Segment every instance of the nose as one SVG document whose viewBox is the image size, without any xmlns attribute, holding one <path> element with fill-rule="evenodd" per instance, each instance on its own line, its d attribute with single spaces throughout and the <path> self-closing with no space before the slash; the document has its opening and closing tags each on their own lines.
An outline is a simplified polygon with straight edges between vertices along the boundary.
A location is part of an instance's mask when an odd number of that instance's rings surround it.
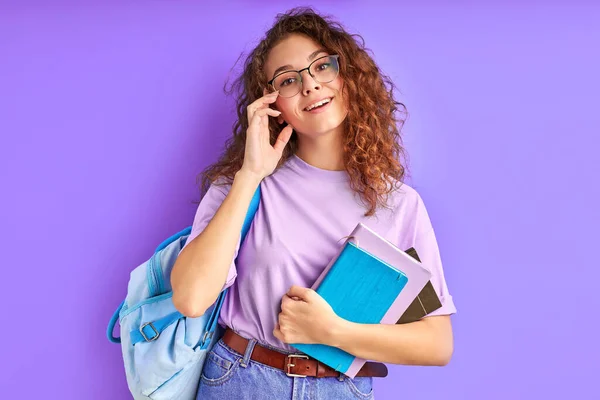
<svg viewBox="0 0 600 400">
<path fill-rule="evenodd" d="M 305 97 L 306 96 L 312 91 L 317 91 L 321 89 L 321 84 L 314 79 L 309 73 L 308 71 L 303 71 L 302 82 L 302 93 Z"/>
</svg>

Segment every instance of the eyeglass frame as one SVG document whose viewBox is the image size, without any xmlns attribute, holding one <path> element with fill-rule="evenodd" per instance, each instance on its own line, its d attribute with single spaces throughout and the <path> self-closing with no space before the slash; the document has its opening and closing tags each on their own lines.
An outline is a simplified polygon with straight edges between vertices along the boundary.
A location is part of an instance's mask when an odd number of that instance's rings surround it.
<svg viewBox="0 0 600 400">
<path fill-rule="evenodd" d="M 314 63 L 324 58 L 333 57 L 338 64 L 338 69 L 337 76 L 339 76 L 339 57 L 338 53 L 333 55 L 326 55 L 318 58 L 312 61 L 309 66 L 300 70 L 289 70 L 283 71 L 274 76 L 271 80 L 266 83 L 275 89 L 273 83 L 276 78 L 284 74 L 292 72 L 297 72 L 300 77 L 300 86 L 303 82 L 302 72 L 306 70 L 309 74 L 316 82 L 321 83 L 328 83 L 334 80 L 326 82 L 321 82 L 317 80 L 315 76 L 311 73 L 310 69 Z M 296 93 L 290 98 L 294 96 L 301 92 L 301 90 Z"/>
</svg>

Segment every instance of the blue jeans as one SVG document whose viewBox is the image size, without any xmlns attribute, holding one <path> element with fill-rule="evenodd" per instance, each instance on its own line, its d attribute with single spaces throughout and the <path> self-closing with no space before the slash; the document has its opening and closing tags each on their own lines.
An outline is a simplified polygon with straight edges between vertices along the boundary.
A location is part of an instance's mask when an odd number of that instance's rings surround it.
<svg viewBox="0 0 600 400">
<path fill-rule="evenodd" d="M 311 377 L 289 377 L 281 370 L 251 360 L 250 356 L 257 340 L 250 340 L 244 355 L 240 354 L 228 347 L 221 339 L 213 348 L 206 358 L 196 400 L 223 399 L 229 400 L 248 399 L 254 400 L 307 399 L 322 399 L 333 400 L 354 399 L 369 400 L 374 399 L 372 384 L 372 377 L 357 377 L 352 379 L 344 375 L 338 378 L 334 377 L 321 378 Z"/>
</svg>

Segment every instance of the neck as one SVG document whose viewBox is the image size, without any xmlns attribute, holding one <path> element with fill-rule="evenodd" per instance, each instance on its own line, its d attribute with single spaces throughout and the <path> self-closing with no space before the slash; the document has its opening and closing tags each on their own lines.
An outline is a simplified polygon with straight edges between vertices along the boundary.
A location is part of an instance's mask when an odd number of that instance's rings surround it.
<svg viewBox="0 0 600 400">
<path fill-rule="evenodd" d="M 341 125 L 339 128 L 325 135 L 321 135 L 317 137 L 308 137 L 302 134 L 298 135 L 298 146 L 296 155 L 309 164 L 317 168 L 334 171 L 339 171 L 345 169 L 343 157 L 343 144 L 342 140 L 343 136 Z"/>
</svg>

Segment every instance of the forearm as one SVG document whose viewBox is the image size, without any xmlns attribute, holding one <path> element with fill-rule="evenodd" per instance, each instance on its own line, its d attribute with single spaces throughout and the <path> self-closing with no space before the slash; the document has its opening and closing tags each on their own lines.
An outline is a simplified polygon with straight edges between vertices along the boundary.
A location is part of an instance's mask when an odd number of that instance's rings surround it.
<svg viewBox="0 0 600 400">
<path fill-rule="evenodd" d="M 230 190 L 213 217 L 204 230 L 185 247 L 176 260 L 171 275 L 171 282 L 173 290 L 173 301 L 176 308 L 185 315 L 193 317 L 202 315 L 205 311 L 216 299 L 226 281 L 229 269 L 234 256 L 236 247 L 250 202 L 260 182 L 259 178 L 251 174 L 241 171 L 236 174 Z"/>
<path fill-rule="evenodd" d="M 414 365 L 433 365 L 442 366 L 447 364 L 452 356 L 453 348 L 452 330 L 449 316 L 437 316 L 406 324 L 359 324 L 340 319 L 338 324 L 332 329 L 328 344 L 337 347 L 357 357 L 369 360 L 393 364 Z"/>
</svg>

